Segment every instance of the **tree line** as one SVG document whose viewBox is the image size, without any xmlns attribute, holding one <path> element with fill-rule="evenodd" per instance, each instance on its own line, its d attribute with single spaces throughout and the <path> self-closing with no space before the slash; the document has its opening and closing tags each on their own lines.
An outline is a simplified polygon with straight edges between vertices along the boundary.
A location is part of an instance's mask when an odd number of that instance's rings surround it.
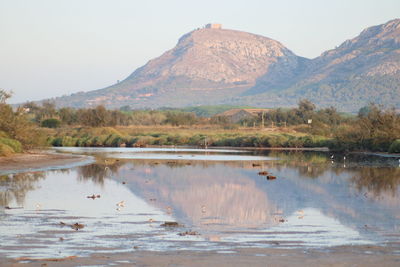
<svg viewBox="0 0 400 267">
<path fill-rule="evenodd" d="M 375 104 L 371 104 L 361 109 L 356 116 L 338 112 L 334 107 L 317 109 L 315 104 L 305 99 L 299 101 L 298 106 L 293 108 L 280 108 L 261 113 L 257 116 L 247 117 L 236 123 L 232 123 L 228 117 L 218 116 L 204 117 L 205 111 L 198 107 L 191 112 L 183 109 L 141 110 L 132 110 L 126 107 L 116 110 L 108 110 L 104 106 L 76 109 L 67 107 L 57 108 L 54 103 L 47 101 L 37 104 L 33 102 L 29 102 L 15 109 L 5 102 L 11 95 L 0 88 L 0 147 L 3 151 L 11 147 L 13 151 L 19 151 L 23 148 L 27 148 L 46 143 L 43 139 L 47 137 L 47 128 L 102 127 L 135 126 L 141 125 L 148 126 L 159 126 L 163 125 L 178 126 L 191 126 L 196 125 L 200 126 L 213 125 L 227 129 L 233 129 L 245 126 L 252 126 L 262 128 L 268 127 L 287 128 L 314 136 L 321 136 L 330 139 L 329 147 L 338 150 L 362 150 L 400 152 L 400 114 L 393 109 L 385 109 Z M 277 142 L 267 141 L 257 141 L 255 145 L 266 146 L 272 146 Z M 236 146 L 240 146 L 240 138 L 234 141 L 228 141 Z M 208 107 L 208 110 L 221 110 Z M 225 144 L 223 141 L 215 143 Z"/>
</svg>

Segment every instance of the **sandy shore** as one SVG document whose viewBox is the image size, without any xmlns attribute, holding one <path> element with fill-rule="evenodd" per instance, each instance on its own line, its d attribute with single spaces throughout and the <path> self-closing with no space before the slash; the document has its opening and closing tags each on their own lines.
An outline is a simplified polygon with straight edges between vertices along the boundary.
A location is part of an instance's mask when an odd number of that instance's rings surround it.
<svg viewBox="0 0 400 267">
<path fill-rule="evenodd" d="M 77 155 L 67 154 L 54 153 L 49 151 L 31 151 L 24 153 L 20 154 L 16 154 L 8 157 L 0 157 L 0 172 L 26 171 L 31 170 L 44 169 L 54 167 L 67 165 L 81 162 L 85 161 L 85 162 L 89 161 L 89 157 Z"/>
<path fill-rule="evenodd" d="M 0 259 L 2 266 L 104 266 L 108 265 L 125 266 L 186 266 L 190 267 L 211 266 L 231 267 L 232 266 L 381 266 L 400 266 L 400 255 L 398 249 L 385 247 L 373 246 L 345 246 L 321 250 L 315 249 L 278 249 L 270 248 L 260 249 L 254 248 L 242 249 L 231 251 L 220 252 L 214 251 L 205 252 L 197 251 L 176 251 L 164 252 L 136 251 L 129 253 L 94 254 L 89 257 L 70 257 L 62 259 L 48 259 L 34 260 L 25 258 L 15 259 Z"/>
</svg>

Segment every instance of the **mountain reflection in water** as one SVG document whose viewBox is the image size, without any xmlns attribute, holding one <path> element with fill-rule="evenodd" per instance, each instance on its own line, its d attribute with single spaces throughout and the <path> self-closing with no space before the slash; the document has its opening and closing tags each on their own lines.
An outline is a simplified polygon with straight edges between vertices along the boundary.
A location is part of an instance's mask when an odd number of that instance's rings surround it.
<svg viewBox="0 0 400 267">
<path fill-rule="evenodd" d="M 176 247 L 178 242 L 191 240 L 195 249 L 213 247 L 204 242 L 219 241 L 223 244 L 245 243 L 250 246 L 326 246 L 356 244 L 380 244 L 400 246 L 398 235 L 400 227 L 400 169 L 396 164 L 397 159 L 358 155 L 347 155 L 345 163 L 342 155 L 335 155 L 332 163 L 329 154 L 318 152 L 239 152 L 245 156 L 246 161 L 213 161 L 189 159 L 198 151 L 177 152 L 172 159 L 160 159 L 159 154 L 163 151 L 157 150 L 157 157 L 152 160 L 150 151 L 142 160 L 138 154 L 132 160 L 128 154 L 116 157 L 113 153 L 103 154 L 96 150 L 96 163 L 64 170 L 4 175 L 0 177 L 0 207 L 24 207 L 21 211 L 13 213 L 0 209 L 0 220 L 5 222 L 0 230 L 5 233 L 7 226 L 18 220 L 26 224 L 22 217 L 33 216 L 27 208 L 34 206 L 34 201 L 49 201 L 42 205 L 52 207 L 54 220 L 59 220 L 56 214 L 65 214 L 66 218 L 86 218 L 90 230 L 80 231 L 81 237 L 74 246 L 89 238 L 101 237 L 98 246 L 130 249 L 134 239 L 144 249 L 166 249 Z M 184 225 L 184 229 L 167 230 L 159 226 L 162 220 L 175 220 Z M 194 230 L 202 234 L 197 237 L 181 237 L 176 234 L 186 229 Z M 115 202 L 126 200 L 126 208 L 116 211 Z M 259 175 L 260 170 L 276 176 L 277 180 L 267 180 L 265 175 Z M 86 196 L 101 193 L 101 198 L 89 201 Z M 57 189 L 57 178 L 60 184 L 59 193 L 46 195 L 48 191 Z M 128 243 L 121 242 L 109 235 L 110 230 Z M 129 235 L 138 235 L 135 229 L 145 229 L 146 234 L 134 237 Z M 39 216 L 39 221 L 44 220 L 52 231 L 59 234 L 49 222 Z M 41 192 L 46 198 L 38 196 L 32 192 Z M 3 240 L 14 240 L 9 236 Z M 255 162 L 248 159 L 254 156 Z M 76 204 L 82 206 L 75 209 Z"/>
</svg>

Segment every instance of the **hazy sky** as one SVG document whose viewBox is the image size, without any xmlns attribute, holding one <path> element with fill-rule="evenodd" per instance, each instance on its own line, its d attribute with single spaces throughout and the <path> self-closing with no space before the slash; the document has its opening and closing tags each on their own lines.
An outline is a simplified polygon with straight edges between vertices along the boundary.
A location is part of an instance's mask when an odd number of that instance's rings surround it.
<svg viewBox="0 0 400 267">
<path fill-rule="evenodd" d="M 40 99 L 78 92 L 103 88 L 125 78 L 137 68 L 175 46 L 180 36 L 209 22 L 222 23 L 224 28 L 235 29 L 258 34 L 278 40 L 298 55 L 310 58 L 316 57 L 324 51 L 335 47 L 347 39 L 355 37 L 366 27 L 384 23 L 392 19 L 400 17 L 400 0 L 242 0 L 66 0 L 0 0 L 0 88 L 14 91 L 11 103 Z"/>
</svg>

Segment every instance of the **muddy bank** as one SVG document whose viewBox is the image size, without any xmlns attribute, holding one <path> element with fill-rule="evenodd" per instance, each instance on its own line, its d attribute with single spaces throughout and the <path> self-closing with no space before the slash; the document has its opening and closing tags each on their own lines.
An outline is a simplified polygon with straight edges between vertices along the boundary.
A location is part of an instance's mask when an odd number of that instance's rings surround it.
<svg viewBox="0 0 400 267">
<path fill-rule="evenodd" d="M 345 246 L 326 249 L 280 249 L 268 248 L 260 249 L 254 248 L 220 251 L 180 251 L 160 252 L 140 251 L 140 248 L 136 248 L 136 251 L 129 253 L 94 254 L 89 257 L 70 257 L 59 259 L 51 259 L 33 260 L 28 258 L 10 259 L 0 259 L 4 266 L 74 266 L 91 265 L 102 266 L 106 265 L 127 266 L 202 266 L 307 266 L 396 266 L 400 265 L 400 254 L 399 250 L 395 248 L 374 246 Z"/>
<path fill-rule="evenodd" d="M 7 157 L 0 157 L 0 173 L 15 172 L 28 171 L 37 170 L 41 170 L 49 168 L 55 168 L 63 166 L 74 165 L 79 165 L 89 163 L 92 161 L 91 157 L 77 155 L 56 153 L 49 151 L 30 151 L 25 153 L 17 154 Z"/>
</svg>

